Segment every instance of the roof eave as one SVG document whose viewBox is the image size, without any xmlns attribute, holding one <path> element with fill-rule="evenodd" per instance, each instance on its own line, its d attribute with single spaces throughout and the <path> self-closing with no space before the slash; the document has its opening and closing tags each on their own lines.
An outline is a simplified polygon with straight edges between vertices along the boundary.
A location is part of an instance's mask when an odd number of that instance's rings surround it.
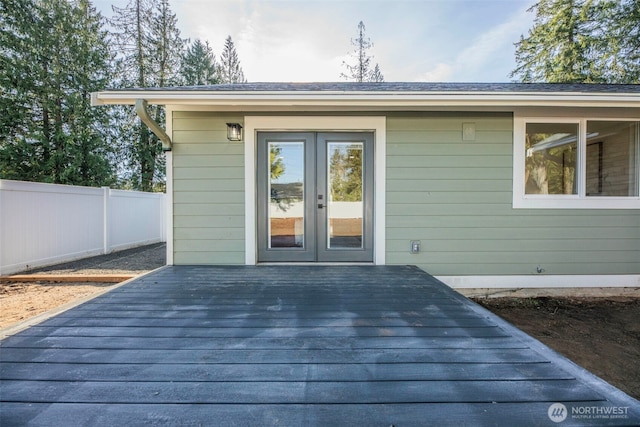
<svg viewBox="0 0 640 427">
<path fill-rule="evenodd" d="M 640 108 L 640 95 L 635 93 L 616 93 L 544 92 L 365 92 L 342 92 L 324 91 L 320 92 L 278 91 L 221 92 L 217 91 L 164 91 L 160 90 L 138 91 L 107 91 L 92 93 L 92 105 L 133 105 L 139 99 L 144 99 L 150 104 L 166 105 L 199 106 L 252 106 L 261 107 L 270 106 L 279 107 L 288 106 L 292 107 L 335 106 L 340 108 L 349 107 L 447 107 L 458 106 L 462 107 L 547 106 L 588 107 L 619 107 Z"/>
</svg>

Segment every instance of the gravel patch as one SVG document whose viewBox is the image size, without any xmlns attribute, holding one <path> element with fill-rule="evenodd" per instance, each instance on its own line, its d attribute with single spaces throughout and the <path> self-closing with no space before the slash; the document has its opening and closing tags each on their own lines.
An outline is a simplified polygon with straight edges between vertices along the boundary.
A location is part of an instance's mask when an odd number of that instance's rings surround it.
<svg viewBox="0 0 640 427">
<path fill-rule="evenodd" d="M 123 273 L 140 274 L 166 265 L 166 243 L 155 244 L 134 248 L 105 255 L 95 256 L 57 265 L 35 269 L 22 274 L 31 274 L 40 273 L 65 275 L 72 274 L 118 274 Z"/>
</svg>

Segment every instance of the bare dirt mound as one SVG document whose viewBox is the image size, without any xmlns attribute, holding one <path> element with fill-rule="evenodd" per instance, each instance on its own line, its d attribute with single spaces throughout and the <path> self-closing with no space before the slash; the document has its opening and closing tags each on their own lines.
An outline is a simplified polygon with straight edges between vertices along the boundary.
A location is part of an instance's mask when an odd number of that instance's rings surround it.
<svg viewBox="0 0 640 427">
<path fill-rule="evenodd" d="M 474 299 L 480 304 L 588 370 L 637 399 L 640 399 L 640 299 L 627 297 L 597 298 L 538 298 L 502 298 Z"/>
</svg>

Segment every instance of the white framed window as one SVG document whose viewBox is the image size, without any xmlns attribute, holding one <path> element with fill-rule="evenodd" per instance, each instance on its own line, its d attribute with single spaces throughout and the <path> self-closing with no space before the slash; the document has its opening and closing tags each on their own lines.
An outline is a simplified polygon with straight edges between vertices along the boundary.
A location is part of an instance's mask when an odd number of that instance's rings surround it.
<svg viewBox="0 0 640 427">
<path fill-rule="evenodd" d="M 516 117 L 514 121 L 513 208 L 627 209 L 640 209 L 640 120 L 626 119 L 527 117 Z"/>
</svg>

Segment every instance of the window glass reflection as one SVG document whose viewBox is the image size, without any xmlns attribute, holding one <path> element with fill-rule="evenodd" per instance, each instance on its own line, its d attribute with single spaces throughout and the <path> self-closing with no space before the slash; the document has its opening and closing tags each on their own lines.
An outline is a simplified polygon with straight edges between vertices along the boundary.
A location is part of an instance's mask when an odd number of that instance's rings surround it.
<svg viewBox="0 0 640 427">
<path fill-rule="evenodd" d="M 270 142 L 268 146 L 269 152 L 269 193 L 270 197 L 269 204 L 269 248 L 304 248 L 304 232 L 304 142 Z"/>
<path fill-rule="evenodd" d="M 363 143 L 329 143 L 327 149 L 329 199 L 327 208 L 328 234 L 327 244 L 329 248 L 362 248 L 363 240 Z"/>
</svg>

